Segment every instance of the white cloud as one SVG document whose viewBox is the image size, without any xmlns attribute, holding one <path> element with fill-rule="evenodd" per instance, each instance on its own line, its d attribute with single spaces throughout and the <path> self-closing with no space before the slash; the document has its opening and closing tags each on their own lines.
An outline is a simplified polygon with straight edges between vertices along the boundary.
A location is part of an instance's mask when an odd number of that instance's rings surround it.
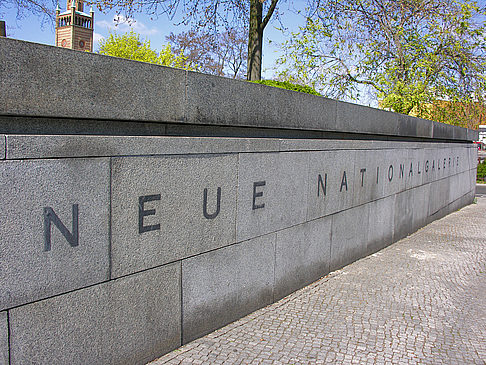
<svg viewBox="0 0 486 365">
<path fill-rule="evenodd" d="M 149 28 L 143 23 L 132 18 L 127 18 L 122 15 L 115 15 L 111 22 L 105 20 L 97 21 L 95 26 L 102 28 L 113 31 L 127 32 L 133 29 L 137 33 L 144 35 L 153 35 L 158 33 L 160 31 L 156 28 Z"/>
<path fill-rule="evenodd" d="M 98 49 L 100 40 L 104 39 L 104 38 L 101 34 L 94 32 L 93 35 L 93 48 L 94 50 Z"/>
</svg>

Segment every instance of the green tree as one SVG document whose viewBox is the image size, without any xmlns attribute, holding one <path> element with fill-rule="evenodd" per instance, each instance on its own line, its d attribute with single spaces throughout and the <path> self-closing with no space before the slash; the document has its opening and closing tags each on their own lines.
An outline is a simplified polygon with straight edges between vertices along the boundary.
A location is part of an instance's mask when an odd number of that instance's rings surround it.
<svg viewBox="0 0 486 365">
<path fill-rule="evenodd" d="M 106 55 L 134 60 L 167 66 L 183 68 L 187 68 L 185 65 L 186 58 L 181 54 L 175 55 L 177 54 L 172 53 L 170 45 L 164 47 L 158 55 L 156 51 L 151 49 L 149 40 L 142 40 L 138 34 L 132 30 L 121 35 L 114 33 L 110 33 L 109 37 L 100 41 L 99 53 Z"/>
<path fill-rule="evenodd" d="M 261 80 L 262 63 L 263 31 L 276 12 L 277 4 L 286 0 L 251 0 L 247 1 L 235 0 L 203 0 L 199 1 L 181 0 L 123 0 L 119 1 L 109 0 L 95 0 L 94 2 L 100 10 L 115 9 L 130 17 L 137 12 L 144 11 L 151 15 L 166 14 L 172 20 L 178 15 L 182 17 L 180 23 L 187 24 L 192 23 L 197 30 L 203 28 L 215 31 L 227 31 L 231 29 L 246 29 L 248 34 L 247 80 Z"/>
<path fill-rule="evenodd" d="M 482 108 L 485 93 L 486 47 L 484 20 L 485 11 L 475 1 L 435 0 L 322 0 L 314 10 L 314 14 L 283 46 L 285 54 L 278 62 L 285 67 L 279 77 L 314 86 L 330 97 L 358 99 L 364 91 L 369 91 L 380 100 L 380 106 L 397 112 L 466 125 L 470 122 L 468 115 L 459 115 L 457 106 L 462 106 L 464 113 L 469 108 Z"/>
</svg>

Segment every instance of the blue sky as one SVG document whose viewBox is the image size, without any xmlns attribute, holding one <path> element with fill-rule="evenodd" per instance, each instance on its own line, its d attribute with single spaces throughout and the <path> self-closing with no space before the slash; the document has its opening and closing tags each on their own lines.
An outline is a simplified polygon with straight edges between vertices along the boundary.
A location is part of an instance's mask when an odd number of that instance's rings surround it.
<svg viewBox="0 0 486 365">
<path fill-rule="evenodd" d="M 187 27 L 176 25 L 163 14 L 154 20 L 144 14 L 137 14 L 131 23 L 123 22 L 116 25 L 114 19 L 118 16 L 114 11 L 103 14 L 95 9 L 94 51 L 98 50 L 98 42 L 103 37 L 107 37 L 110 31 L 115 31 L 121 34 L 132 29 L 146 39 L 150 40 L 152 49 L 160 50 L 167 43 L 166 38 L 171 32 L 178 33 L 188 28 Z M 0 19 L 6 21 L 8 37 L 43 44 L 54 45 L 55 36 L 53 23 L 40 17 L 26 13 L 24 17 L 17 19 L 17 10 L 13 8 L 1 10 Z M 277 45 L 285 39 L 281 31 L 276 28 L 282 25 L 277 21 L 269 24 L 265 30 L 264 36 L 265 40 L 263 58 L 264 78 L 270 79 L 273 75 L 273 66 L 279 53 Z M 292 31 L 296 31 L 299 25 L 305 20 L 300 16 L 288 5 L 284 3 L 281 7 L 283 23 Z M 298 0 L 293 3 L 292 8 L 305 3 L 305 0 Z M 65 11 L 65 1 L 60 0 L 61 11 Z M 89 6 L 85 5 L 85 12 L 89 12 Z"/>
</svg>

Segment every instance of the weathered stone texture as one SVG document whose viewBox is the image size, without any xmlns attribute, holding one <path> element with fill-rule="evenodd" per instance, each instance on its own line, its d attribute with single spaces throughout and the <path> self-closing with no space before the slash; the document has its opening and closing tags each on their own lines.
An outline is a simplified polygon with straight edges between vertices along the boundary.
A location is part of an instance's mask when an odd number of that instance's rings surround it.
<svg viewBox="0 0 486 365">
<path fill-rule="evenodd" d="M 31 363 L 42 364 L 143 364 L 175 348 L 180 345 L 180 317 L 180 264 L 178 263 L 147 271 L 31 304 L 12 309 L 10 313 L 11 337 L 11 365 Z"/>
<path fill-rule="evenodd" d="M 0 191 L 0 200 L 3 207 L 0 211 L 0 227 L 2 267 L 0 271 L 0 309 L 12 307 L 104 281 L 109 278 L 109 159 L 60 159 L 58 160 L 8 161 L 0 162 L 0 185 L 5 188 Z M 61 223 L 68 232 L 61 233 Z M 78 224 L 74 224 L 76 214 Z M 71 242 L 67 239 L 71 236 Z"/>
</svg>

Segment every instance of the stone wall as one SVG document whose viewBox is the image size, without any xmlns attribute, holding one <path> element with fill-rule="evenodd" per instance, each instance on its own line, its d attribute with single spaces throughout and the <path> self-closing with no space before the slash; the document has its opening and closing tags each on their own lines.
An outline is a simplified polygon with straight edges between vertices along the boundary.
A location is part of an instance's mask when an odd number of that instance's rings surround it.
<svg viewBox="0 0 486 365">
<path fill-rule="evenodd" d="M 279 299 L 329 273 L 395 242 L 430 222 L 473 202 L 477 152 L 472 142 L 477 132 L 322 98 L 178 70 L 0 38 L 0 185 L 0 238 L 0 364 L 46 363 L 67 364 L 141 364 Z"/>
</svg>

